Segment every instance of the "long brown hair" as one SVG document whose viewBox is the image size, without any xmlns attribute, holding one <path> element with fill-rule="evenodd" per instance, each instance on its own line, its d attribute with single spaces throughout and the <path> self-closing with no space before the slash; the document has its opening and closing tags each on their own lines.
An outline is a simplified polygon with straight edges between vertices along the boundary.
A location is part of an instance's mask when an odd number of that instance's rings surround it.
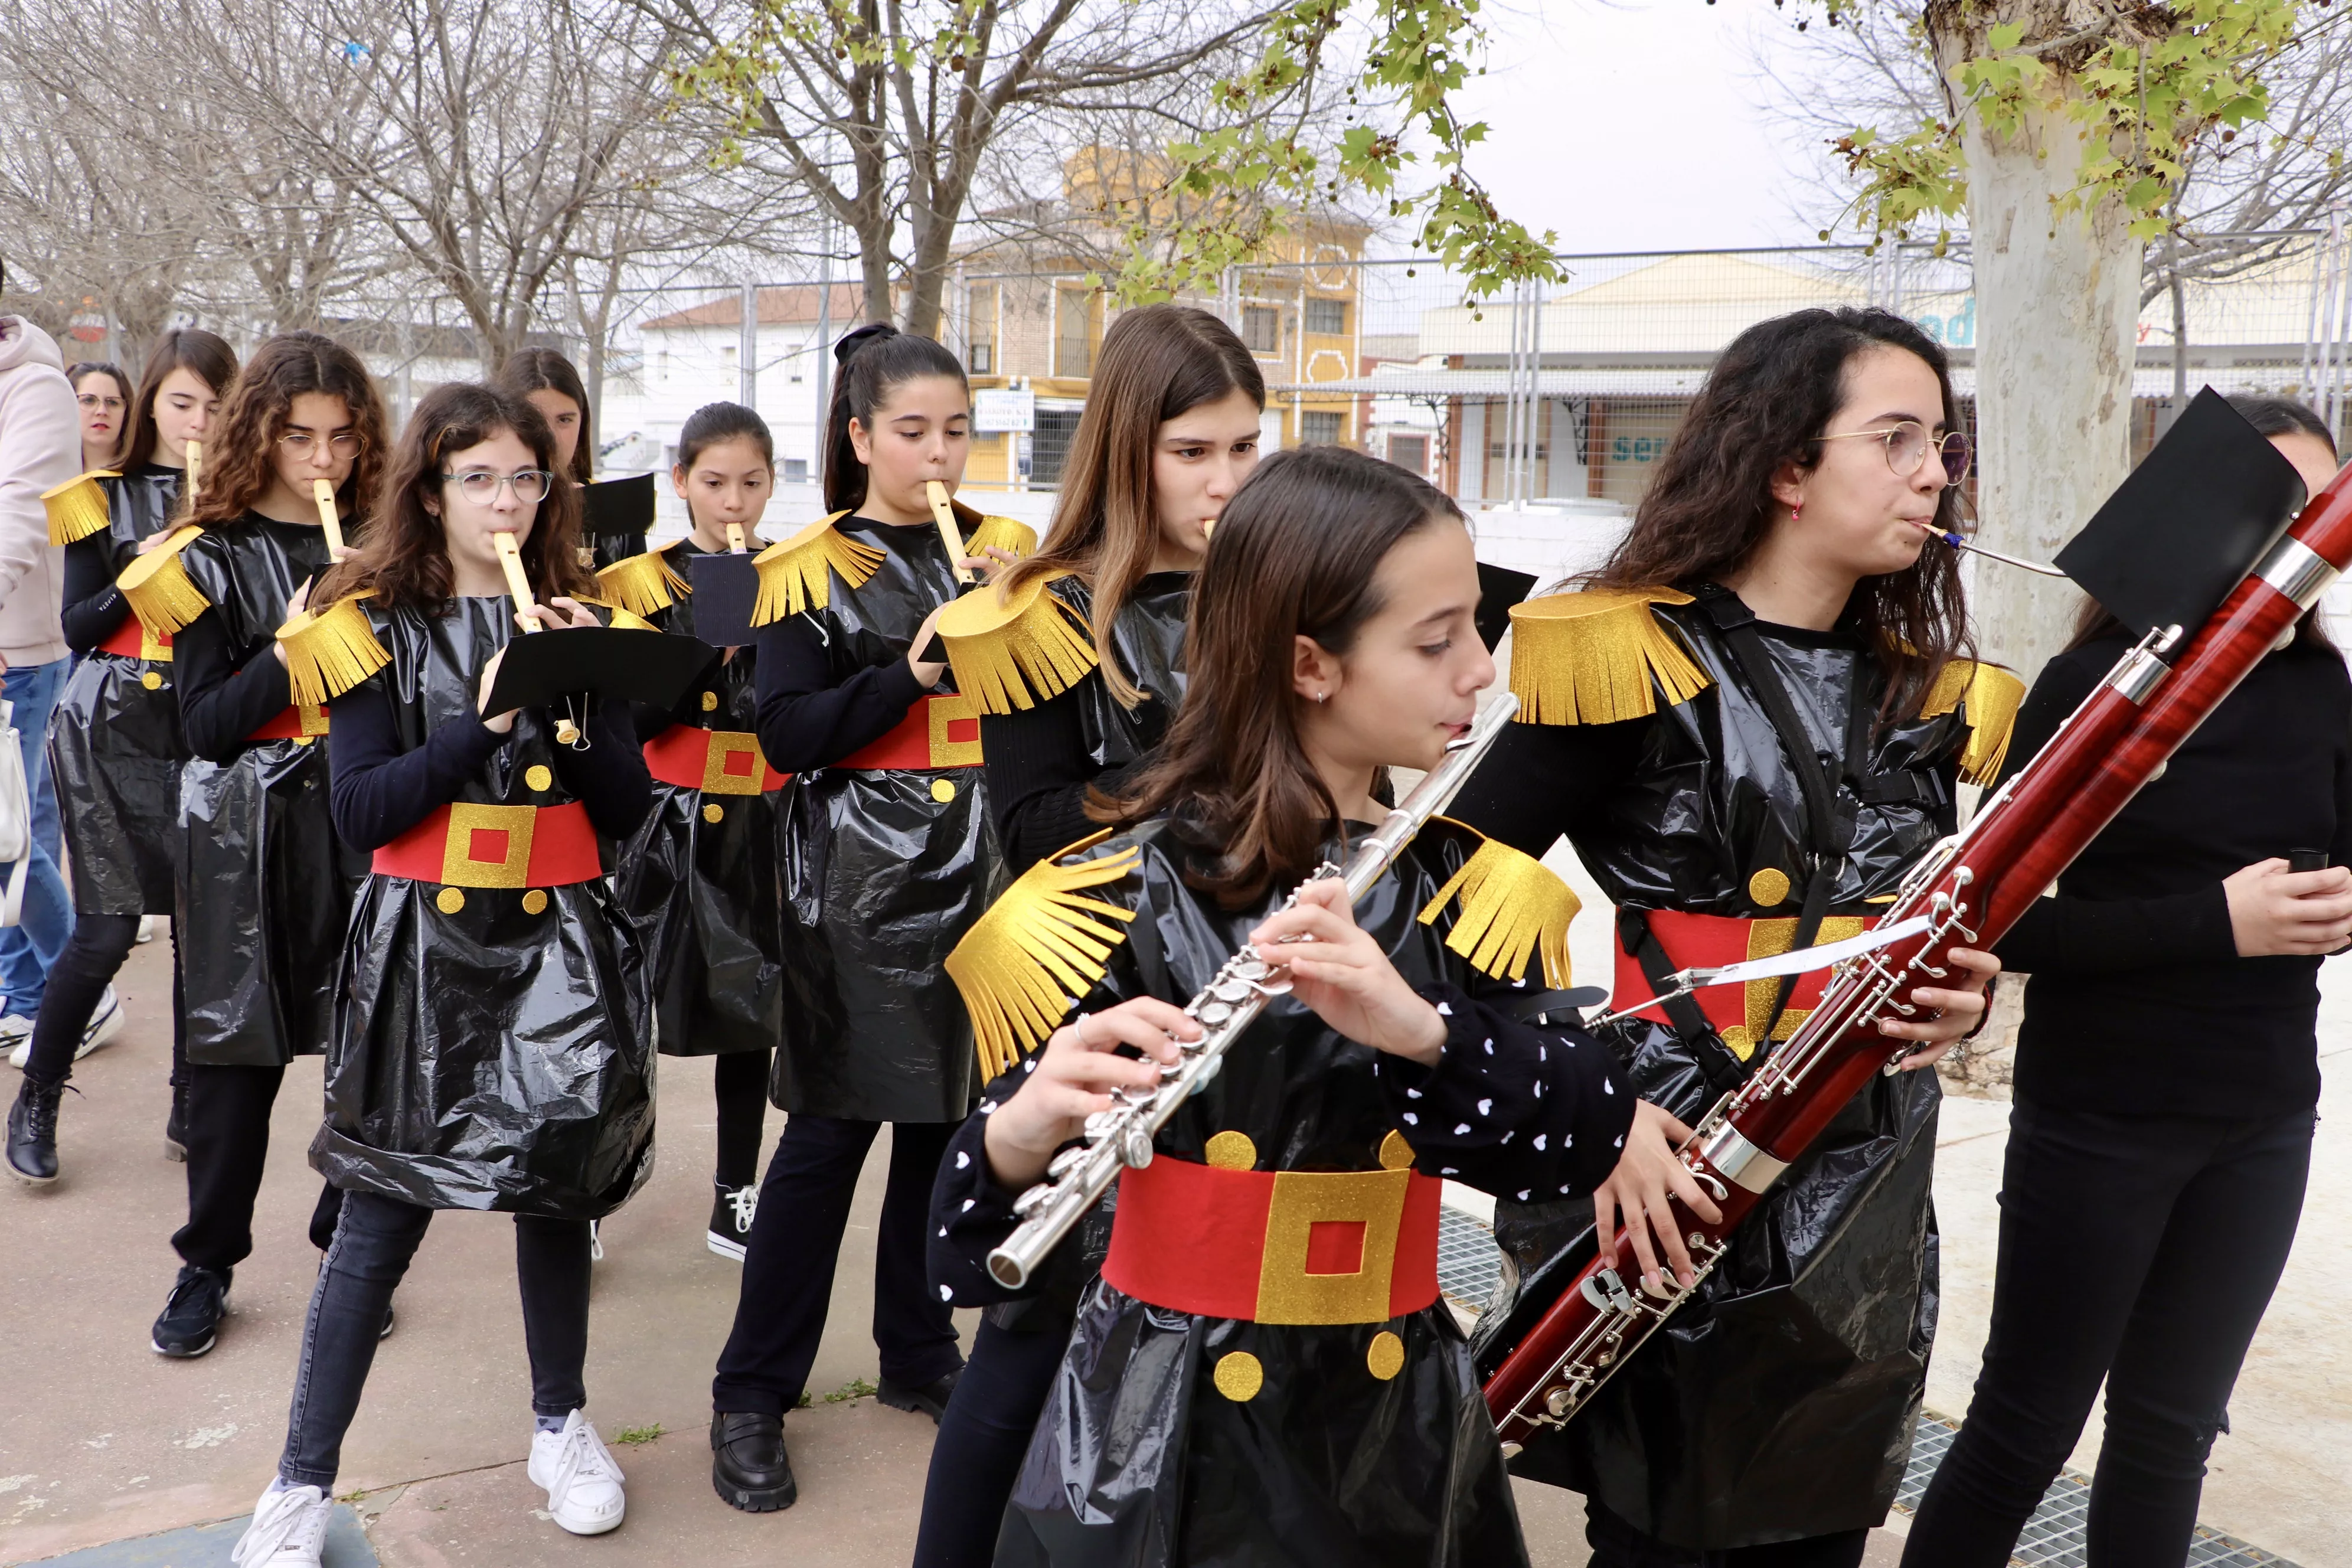
<svg viewBox="0 0 2352 1568">
<path fill-rule="evenodd" d="M 1186 634 L 1187 694 L 1159 753 L 1122 796 L 1090 798 L 1089 816 L 1122 827 L 1173 809 L 1185 841 L 1204 852 L 1186 873 L 1188 882 L 1235 909 L 1255 900 L 1273 880 L 1300 878 L 1317 863 L 1339 807 L 1298 741 L 1293 638 L 1304 634 L 1334 656 L 1344 656 L 1383 603 L 1374 577 L 1381 561 L 1397 542 L 1440 519 L 1463 520 L 1458 508 L 1442 492 L 1404 469 L 1346 448 L 1316 445 L 1266 458 L 1225 507 L 1196 584 Z"/>
<path fill-rule="evenodd" d="M 1148 572 L 1160 542 L 1160 523 L 1152 492 L 1152 461 L 1160 426 L 1196 407 L 1243 391 L 1263 410 L 1265 399 L 1264 377 L 1254 357 L 1225 322 L 1200 309 L 1159 303 L 1120 314 L 1104 336 L 1083 412 L 1071 442 L 1046 545 L 1007 574 L 1002 592 L 1007 598 L 1024 584 L 1050 572 L 1073 574 L 1092 591 L 1092 634 L 1105 686 L 1122 705 L 1133 708 L 1142 698 L 1112 657 L 1111 636 L 1118 613 Z"/>
<path fill-rule="evenodd" d="M 236 522 L 272 489 L 276 444 L 286 430 L 295 397 L 314 393 L 338 397 L 345 403 L 360 444 L 351 474 L 337 492 L 338 510 L 346 520 L 364 519 L 380 473 L 386 444 L 386 411 L 373 378 L 356 354 L 331 338 L 311 331 L 294 331 L 270 338 L 257 349 L 226 396 L 218 435 L 207 445 L 200 495 L 190 520 L 210 529 Z"/>
<path fill-rule="evenodd" d="M 174 371 L 184 368 L 205 383 L 218 398 L 229 396 L 239 370 L 236 356 L 225 339 L 203 329 L 186 328 L 167 331 L 160 337 L 149 357 L 111 460 L 119 469 L 127 473 L 152 460 L 159 435 L 153 411 L 163 381 Z"/>
<path fill-rule="evenodd" d="M 413 411 L 374 498 L 367 540 L 357 554 L 331 572 L 312 595 L 322 605 L 356 594 L 369 594 L 378 605 L 438 614 L 445 610 L 455 591 L 443 519 L 425 510 L 424 500 L 440 490 L 445 465 L 451 457 L 508 431 L 532 449 L 536 463 L 554 476 L 519 554 L 538 595 L 583 597 L 591 592 L 591 580 L 577 560 L 582 506 L 579 489 L 554 463 L 555 437 L 542 415 L 520 395 L 472 384 L 452 383 L 433 389 Z"/>
<path fill-rule="evenodd" d="M 2326 421 L 2306 405 L 2286 397 L 2234 394 L 2225 400 L 2265 439 L 2288 435 L 2305 435 L 2323 442 L 2332 456 L 2341 459 L 2335 438 Z M 2126 626 L 2095 599 L 2086 599 L 2078 611 L 2075 626 L 2063 651 L 2072 651 L 2103 637 L 2121 636 L 2129 640 L 2132 635 Z M 2294 644 L 2333 650 L 2336 647 L 2322 625 L 2316 610 L 2305 612 L 2296 622 Z"/>
<path fill-rule="evenodd" d="M 595 453 L 592 414 L 584 385 L 575 367 L 563 354 L 552 349 L 541 347 L 520 349 L 508 358 L 490 384 L 499 390 L 527 397 L 532 391 L 551 391 L 571 399 L 578 409 L 580 419 L 578 438 L 568 472 L 571 479 L 583 486 L 593 481 Z"/>
<path fill-rule="evenodd" d="M 1821 436 L 1843 402 L 1845 368 L 1860 354 L 1885 345 L 1910 353 L 1928 365 L 1938 381 L 1947 430 L 1965 430 L 1944 350 L 1914 323 L 1882 309 L 1803 310 L 1758 323 L 1738 335 L 1717 361 L 1673 438 L 1627 534 L 1601 568 L 1580 580 L 1588 586 L 1619 588 L 1684 585 L 1735 574 L 1766 541 L 1775 522 L 1771 477 L 1785 463 L 1810 470 L 1822 459 Z M 1888 679 L 1882 713 L 1922 700 L 1946 662 L 1971 648 L 1955 552 L 1931 543 L 1910 569 L 1861 580 L 1852 601 Z M 1938 530 L 1958 529 L 1959 490 L 1944 489 L 1934 521 Z"/>
</svg>

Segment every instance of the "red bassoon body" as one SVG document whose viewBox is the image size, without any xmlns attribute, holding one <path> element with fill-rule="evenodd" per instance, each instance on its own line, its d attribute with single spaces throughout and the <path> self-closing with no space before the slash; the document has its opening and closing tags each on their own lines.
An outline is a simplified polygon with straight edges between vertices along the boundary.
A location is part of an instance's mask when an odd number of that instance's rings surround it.
<svg viewBox="0 0 2352 1568">
<path fill-rule="evenodd" d="M 1880 1014 L 1906 1012 L 1909 990 L 1942 978 L 1950 946 L 1985 947 L 2008 930 L 2352 561 L 2352 469 L 2312 501 L 2183 648 L 2178 627 L 2150 636 L 2120 662 L 2027 766 L 1984 803 L 1964 832 L 1941 843 L 1913 869 L 1879 929 L 1911 922 L 1918 929 L 1880 949 L 1836 966 L 1820 1005 L 1742 1087 L 1710 1111 L 1681 1156 L 1719 1208 L 1723 1218 L 1710 1226 L 1675 1205 L 1695 1265 L 1710 1272 L 1738 1226 L 1870 1079 L 1905 1054 L 1874 1028 Z M 1643 1291 L 1628 1240 L 1621 1234 L 1611 1255 L 1596 1258 L 1500 1362 L 1484 1392 L 1507 1453 L 1542 1426 L 1562 1425 L 1696 1287 Z"/>
</svg>

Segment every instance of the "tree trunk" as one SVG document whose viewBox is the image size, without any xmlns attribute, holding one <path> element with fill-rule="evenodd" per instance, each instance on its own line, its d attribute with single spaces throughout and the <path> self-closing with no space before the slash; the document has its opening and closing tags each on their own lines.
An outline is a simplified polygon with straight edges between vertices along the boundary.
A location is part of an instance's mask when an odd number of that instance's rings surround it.
<svg viewBox="0 0 2352 1568">
<path fill-rule="evenodd" d="M 2053 219 L 2051 203 L 2073 185 L 2084 142 L 2082 128 L 2064 115 L 2034 106 L 2013 136 L 1995 139 L 1971 116 L 1965 133 L 1978 320 L 1977 416 L 1982 464 L 1978 501 L 1985 542 L 2002 551 L 2046 562 L 2082 526 L 2129 471 L 2133 404 L 2131 392 L 2143 248 L 2113 203 Z M 1980 651 L 2031 680 L 2068 637 L 2082 596 L 2071 584 L 1979 559 L 1973 564 L 1970 608 Z"/>
</svg>

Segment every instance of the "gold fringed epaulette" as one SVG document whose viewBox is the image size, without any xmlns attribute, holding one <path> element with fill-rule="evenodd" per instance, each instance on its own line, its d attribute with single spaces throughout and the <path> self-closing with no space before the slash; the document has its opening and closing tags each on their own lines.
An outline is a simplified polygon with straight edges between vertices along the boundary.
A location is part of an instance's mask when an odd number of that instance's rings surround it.
<svg viewBox="0 0 2352 1568">
<path fill-rule="evenodd" d="M 1513 639 L 1509 689 L 1521 700 L 1518 721 L 1551 725 L 1605 723 L 1651 715 L 1662 693 L 1669 705 L 1679 705 L 1712 684 L 1671 628 L 1661 623 L 1652 606 L 1691 603 L 1691 596 L 1665 586 L 1633 590 L 1595 589 L 1529 600 L 1510 608 Z"/>
<path fill-rule="evenodd" d="M 1059 695 L 1096 666 L 1098 660 L 1084 623 L 1061 598 L 1047 591 L 1047 584 L 1067 574 L 1056 574 L 1025 583 L 1008 603 L 992 588 L 982 587 L 949 604 L 935 625 L 955 676 L 955 689 L 979 701 L 984 713 L 1003 715 Z"/>
<path fill-rule="evenodd" d="M 194 524 L 184 524 L 173 531 L 159 546 L 133 560 L 118 577 L 117 585 L 145 628 L 158 637 L 175 635 L 212 607 L 211 603 L 188 575 L 179 554 L 205 531 Z"/>
<path fill-rule="evenodd" d="M 68 545 L 107 528 L 110 515 L 107 495 L 96 480 L 121 477 L 113 470 L 92 470 L 44 492 L 41 497 L 47 517 L 49 543 L 58 546 Z"/>
<path fill-rule="evenodd" d="M 1067 866 L 1059 862 L 1108 838 L 1106 830 L 1036 864 L 1013 881 L 972 925 L 944 962 L 971 1018 L 984 1079 L 994 1079 L 1044 1043 L 1078 999 L 1103 978 L 1108 954 L 1127 937 L 1122 926 L 1135 918 L 1132 911 L 1078 891 L 1122 879 L 1139 865 L 1141 852 L 1134 848 Z"/>
<path fill-rule="evenodd" d="M 321 611 L 304 610 L 285 623 L 275 635 L 284 653 L 294 703 L 304 706 L 320 707 L 365 680 L 390 663 L 390 656 L 377 637 L 361 604 L 365 595 L 355 594 Z"/>
<path fill-rule="evenodd" d="M 1459 907 L 1445 945 L 1482 972 L 1503 981 L 1525 978 L 1530 954 L 1540 953 L 1545 987 L 1558 991 L 1570 985 L 1569 928 L 1581 906 L 1572 889 L 1538 860 L 1499 840 L 1486 839 L 1420 912 L 1420 922 L 1432 925 L 1451 903 Z"/>
<path fill-rule="evenodd" d="M 2020 678 L 2004 667 L 1954 658 L 1942 668 L 1922 708 L 1922 718 L 1932 718 L 1963 708 L 1970 736 L 1959 762 L 1959 777 L 1966 783 L 1989 787 L 1997 778 L 2004 762 L 2016 716 L 2027 690 Z"/>
<path fill-rule="evenodd" d="M 811 608 L 824 608 L 829 604 L 831 575 L 837 573 L 851 590 L 863 585 L 879 567 L 887 553 L 878 548 L 840 535 L 834 526 L 849 512 L 841 510 L 763 550 L 753 558 L 759 575 L 759 587 L 750 623 L 760 627 Z"/>
<path fill-rule="evenodd" d="M 1020 559 L 1034 552 L 1037 543 L 1036 532 L 1027 525 L 1011 518 L 999 515 L 985 515 L 976 529 L 970 532 L 965 541 L 968 555 L 978 556 L 990 548 L 1001 549 Z"/>
<path fill-rule="evenodd" d="M 596 572 L 597 582 L 611 604 L 641 618 L 672 607 L 679 595 L 692 593 L 689 583 L 666 559 L 669 542 L 635 555 L 622 558 Z"/>
</svg>

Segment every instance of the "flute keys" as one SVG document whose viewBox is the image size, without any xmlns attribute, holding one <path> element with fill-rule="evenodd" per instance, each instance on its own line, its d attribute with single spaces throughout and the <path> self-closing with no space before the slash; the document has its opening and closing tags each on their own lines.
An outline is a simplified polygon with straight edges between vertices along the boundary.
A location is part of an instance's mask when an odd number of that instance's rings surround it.
<svg viewBox="0 0 2352 1568">
<path fill-rule="evenodd" d="M 1256 972 L 1253 974 L 1236 973 L 1231 976 L 1219 978 L 1209 986 L 1208 994 L 1213 1001 L 1231 1005 L 1242 1003 L 1250 996 L 1252 982 L 1266 973 L 1267 966 L 1255 961 L 1252 961 L 1246 967 Z"/>
<path fill-rule="evenodd" d="M 1234 1015 L 1234 1008 L 1223 1001 L 1213 999 L 1201 1006 L 1195 1015 L 1201 1023 L 1209 1027 L 1220 1026 L 1230 1020 Z"/>
<path fill-rule="evenodd" d="M 1139 1125 L 1128 1128 L 1123 1140 L 1119 1156 L 1129 1168 L 1140 1169 L 1149 1165 L 1153 1158 L 1154 1152 L 1151 1135 L 1149 1131 Z"/>
</svg>

